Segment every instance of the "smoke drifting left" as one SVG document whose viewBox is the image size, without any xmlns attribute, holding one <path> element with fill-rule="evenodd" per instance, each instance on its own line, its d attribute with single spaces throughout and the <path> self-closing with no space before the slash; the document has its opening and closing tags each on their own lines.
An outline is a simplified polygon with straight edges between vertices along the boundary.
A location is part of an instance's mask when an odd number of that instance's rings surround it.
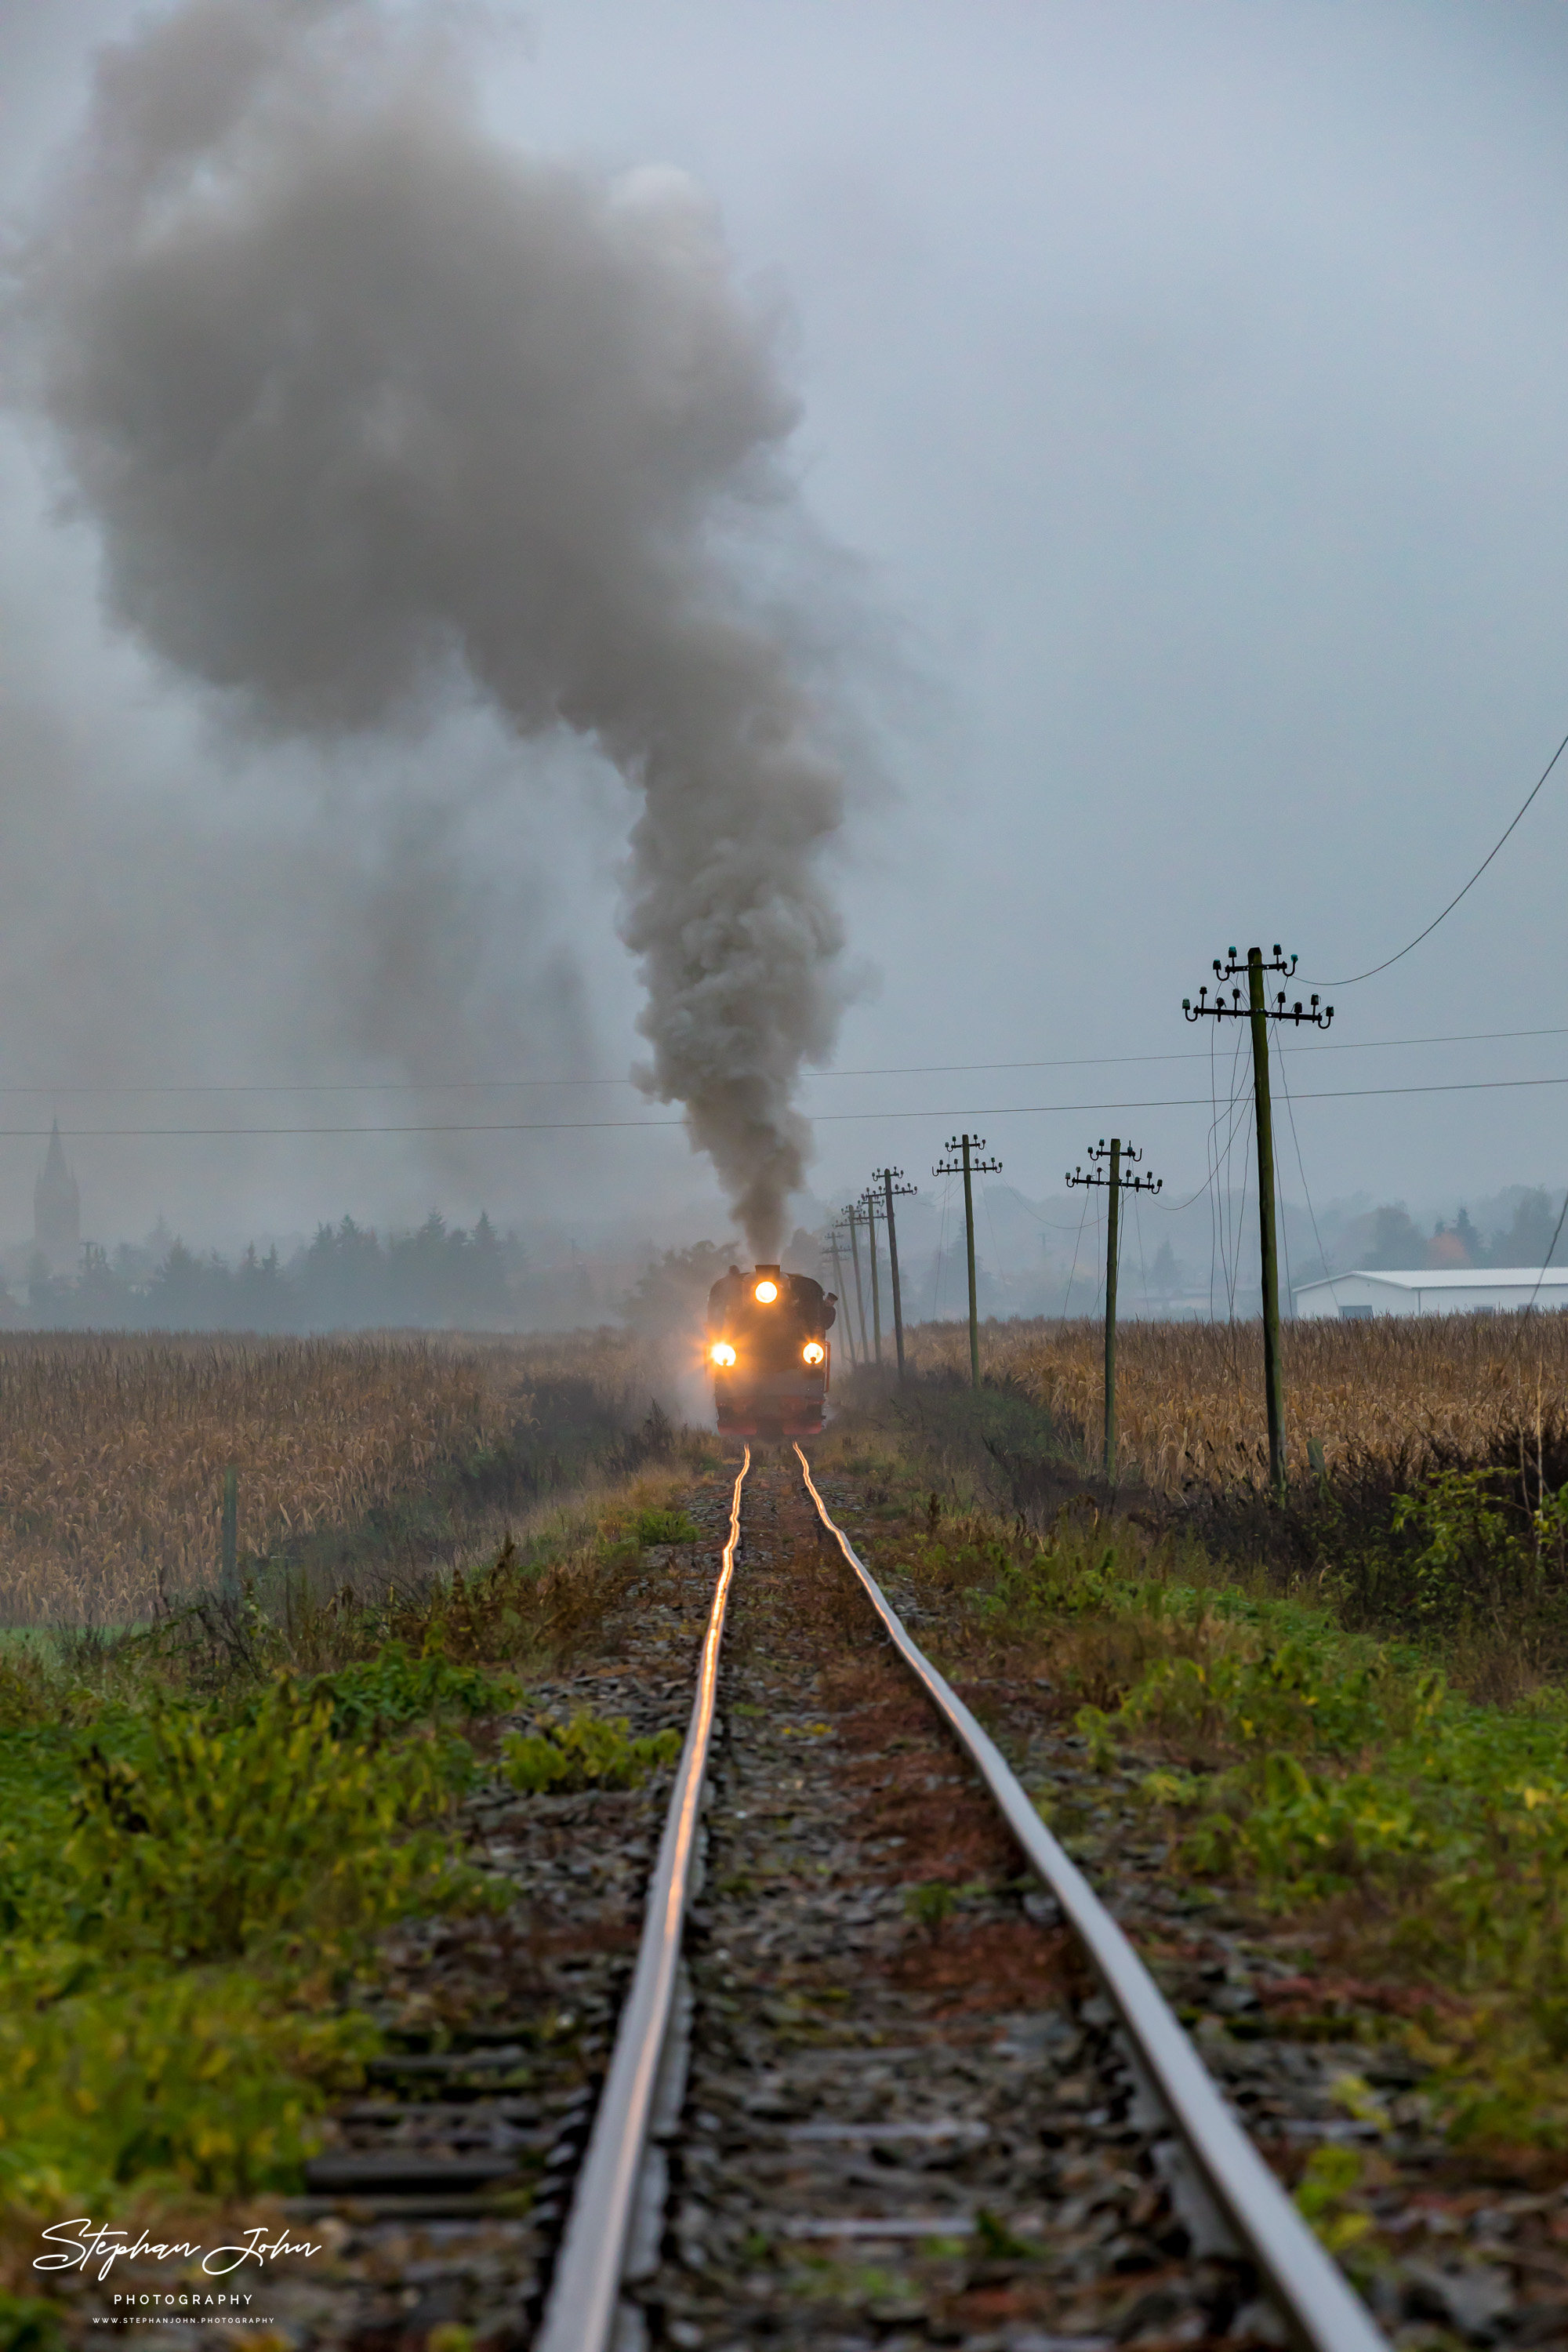
<svg viewBox="0 0 1568 2352">
<path fill-rule="evenodd" d="M 719 549 L 792 498 L 780 457 L 795 415 L 777 366 L 772 321 L 739 289 L 710 205 L 683 174 L 658 169 L 613 179 L 500 143 L 482 128 L 457 50 L 429 28 L 395 31 L 369 5 L 191 0 L 100 60 L 89 124 L 30 236 L 20 310 L 33 400 L 51 425 L 76 494 L 101 536 L 109 611 L 146 649 L 224 703 L 227 725 L 269 739 L 415 735 L 432 712 L 478 692 L 517 739 L 573 732 L 608 756 L 637 796 L 621 926 L 646 989 L 647 1091 L 679 1104 L 760 1255 L 774 1254 L 810 1143 L 794 1098 L 801 1064 L 828 1056 L 843 997 L 841 924 L 821 866 L 842 817 L 846 784 L 784 635 Z M 364 808 L 395 863 L 402 811 Z"/>
</svg>

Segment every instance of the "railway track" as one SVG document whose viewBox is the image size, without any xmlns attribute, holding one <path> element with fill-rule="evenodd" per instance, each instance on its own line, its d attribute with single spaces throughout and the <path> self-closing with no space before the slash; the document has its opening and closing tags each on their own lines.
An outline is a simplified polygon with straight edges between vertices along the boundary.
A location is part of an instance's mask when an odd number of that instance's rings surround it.
<svg viewBox="0 0 1568 2352">
<path fill-rule="evenodd" d="M 833 1517 L 801 1450 L 740 1471 L 702 1643 L 691 1721 L 650 1885 L 636 1967 L 549 2278 L 538 2352 L 630 2352 L 655 2338 L 684 2347 L 935 2342 L 1043 2352 L 1121 2344 L 1247 2346 L 1294 2341 L 1321 2352 L 1372 2352 L 1387 2341 L 1267 2170 L 1147 1972 L 979 1725 L 918 1647 Z"/>
</svg>

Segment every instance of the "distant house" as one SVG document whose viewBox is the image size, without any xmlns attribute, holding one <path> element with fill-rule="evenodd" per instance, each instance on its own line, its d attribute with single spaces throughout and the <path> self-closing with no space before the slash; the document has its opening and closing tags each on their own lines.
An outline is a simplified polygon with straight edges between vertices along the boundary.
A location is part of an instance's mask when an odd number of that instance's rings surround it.
<svg viewBox="0 0 1568 2352">
<path fill-rule="evenodd" d="M 66 1160 L 57 1119 L 53 1125 L 44 1167 L 35 1184 L 34 1246 L 54 1274 L 69 1276 L 77 1273 L 80 1255 L 80 1202 L 78 1183 Z"/>
<path fill-rule="evenodd" d="M 1355 1319 L 1383 1315 L 1406 1316 L 1517 1311 L 1534 1302 L 1540 1308 L 1568 1308 L 1568 1267 L 1524 1268 L 1439 1267 L 1405 1271 L 1363 1269 L 1300 1286 L 1293 1293 L 1296 1316 L 1305 1319 L 1334 1318 Z"/>
</svg>

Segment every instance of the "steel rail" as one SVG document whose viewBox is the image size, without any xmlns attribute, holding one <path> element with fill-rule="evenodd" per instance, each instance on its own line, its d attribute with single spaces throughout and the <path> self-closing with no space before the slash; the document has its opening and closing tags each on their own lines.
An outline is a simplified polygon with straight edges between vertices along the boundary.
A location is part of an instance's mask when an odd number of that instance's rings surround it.
<svg viewBox="0 0 1568 2352">
<path fill-rule="evenodd" d="M 915 1643 L 823 1502 L 802 1449 L 795 1445 L 805 1483 L 821 1521 L 858 1576 L 894 1646 L 974 1763 L 1022 1850 L 1078 1933 L 1132 2045 L 1134 2053 L 1237 2240 L 1252 2259 L 1299 2343 L 1310 2352 L 1390 2352 L 1387 2339 L 1287 2197 L 1226 2105 L 1193 2043 L 1115 1920 L 1052 1834 L 989 1736 Z"/>
<path fill-rule="evenodd" d="M 690 1892 L 699 1818 L 715 1708 L 720 1649 L 740 1533 L 742 1489 L 752 1462 L 748 1447 L 732 1492 L 730 1529 L 708 1621 L 689 1726 L 668 1811 L 633 1976 L 536 2342 L 536 2352 L 605 2352 L 612 2336 L 642 2165 L 676 1992 L 684 1919 Z"/>
</svg>

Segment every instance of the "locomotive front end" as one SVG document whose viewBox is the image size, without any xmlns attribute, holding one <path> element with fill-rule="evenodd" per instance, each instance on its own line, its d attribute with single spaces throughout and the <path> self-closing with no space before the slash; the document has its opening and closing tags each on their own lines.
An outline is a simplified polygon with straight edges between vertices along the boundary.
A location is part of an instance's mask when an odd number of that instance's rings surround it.
<svg viewBox="0 0 1568 2352">
<path fill-rule="evenodd" d="M 741 1436 L 805 1436 L 821 1433 L 831 1372 L 828 1331 L 834 1323 L 836 1300 L 809 1277 L 784 1273 L 777 1264 L 759 1264 L 747 1275 L 735 1266 L 710 1291 L 708 1314 L 709 1353 L 720 1432 Z"/>
</svg>

